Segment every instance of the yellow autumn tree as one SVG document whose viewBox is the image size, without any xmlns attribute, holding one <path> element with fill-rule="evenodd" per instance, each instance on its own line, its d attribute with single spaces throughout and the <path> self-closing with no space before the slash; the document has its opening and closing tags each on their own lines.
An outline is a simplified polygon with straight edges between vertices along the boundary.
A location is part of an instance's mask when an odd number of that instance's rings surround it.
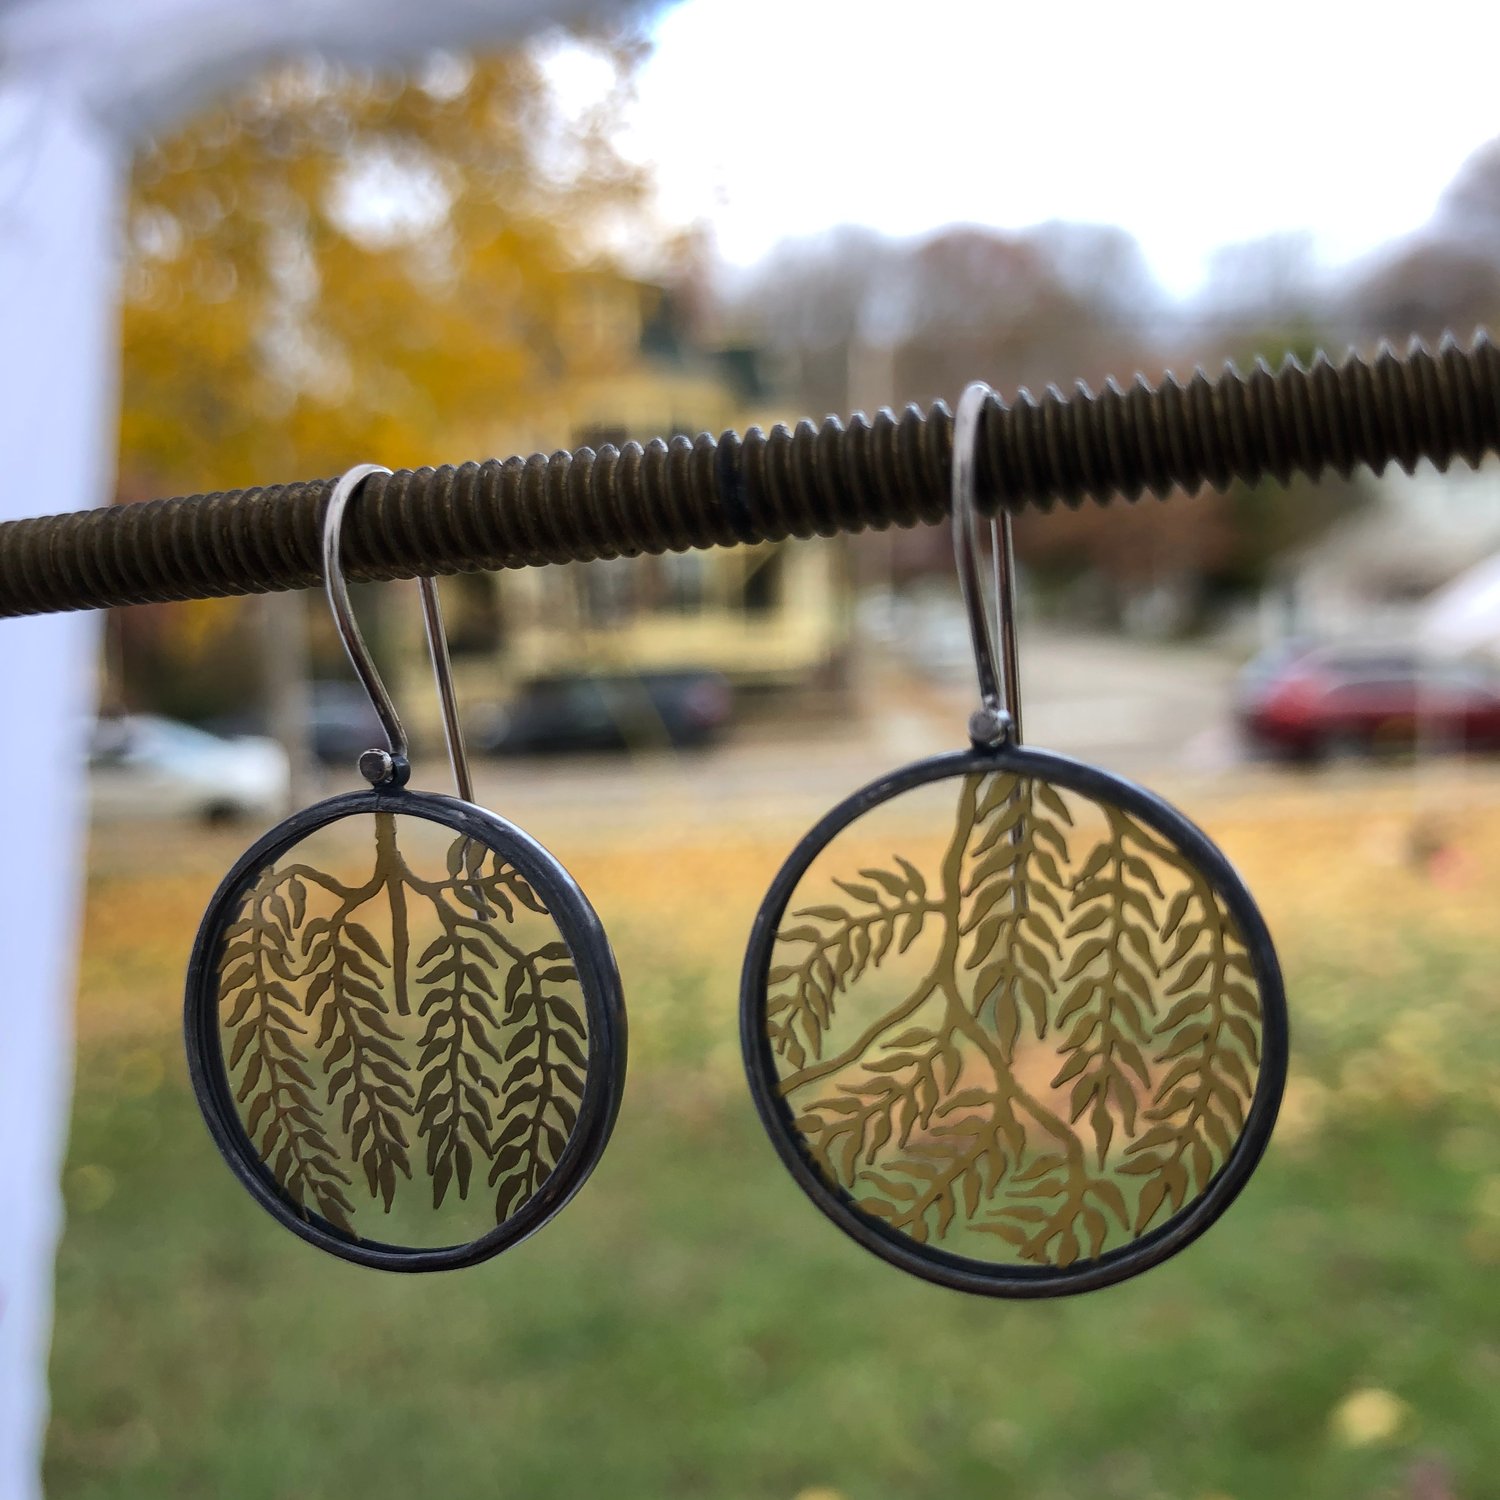
<svg viewBox="0 0 1500 1500">
<path fill-rule="evenodd" d="M 582 370 L 598 376 L 598 341 L 580 336 L 620 273 L 600 247 L 637 217 L 643 176 L 614 150 L 614 128 L 644 49 L 634 34 L 576 37 L 570 45 L 599 82 L 582 110 L 560 98 L 542 48 L 481 57 L 434 56 L 404 73 L 374 73 L 307 60 L 277 68 L 141 150 L 134 164 L 127 217 L 119 491 L 123 500 L 330 474 L 365 458 L 398 467 L 473 457 L 483 433 L 545 408 Z M 202 654 L 227 619 L 222 609 L 173 609 L 135 626 L 138 635 L 181 658 Z"/>
<path fill-rule="evenodd" d="M 603 229 L 639 203 L 640 175 L 613 150 L 611 128 L 640 54 L 637 43 L 618 38 L 591 43 L 612 77 L 598 104 L 579 115 L 563 107 L 535 50 L 472 59 L 438 56 L 411 73 L 378 75 L 308 61 L 275 70 L 140 152 L 133 171 L 128 220 L 121 459 L 127 490 L 148 476 L 158 488 L 188 489 L 262 481 L 284 463 L 298 476 L 325 472 L 373 451 L 392 466 L 427 461 L 445 432 L 541 403 L 571 374 L 569 336 L 612 268 L 599 252 Z"/>
</svg>

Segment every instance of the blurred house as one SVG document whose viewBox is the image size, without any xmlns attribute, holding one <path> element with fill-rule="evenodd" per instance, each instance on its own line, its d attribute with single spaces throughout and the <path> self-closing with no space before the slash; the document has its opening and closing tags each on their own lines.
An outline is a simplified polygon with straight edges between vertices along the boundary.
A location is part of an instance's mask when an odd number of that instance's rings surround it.
<svg viewBox="0 0 1500 1500">
<path fill-rule="evenodd" d="M 1413 639 L 1430 595 L 1500 549 L 1500 461 L 1490 460 L 1474 471 L 1459 463 L 1444 475 L 1425 462 L 1410 476 L 1395 469 L 1368 485 L 1372 501 L 1324 535 L 1316 544 L 1283 558 L 1262 598 L 1262 635 L 1271 642 L 1289 635 L 1328 640 L 1408 640 Z"/>
<path fill-rule="evenodd" d="M 838 679 L 851 633 L 851 610 L 843 539 L 818 539 L 464 576 L 444 581 L 444 598 L 456 679 L 463 700 L 477 706 L 501 702 L 530 680 L 598 672 L 698 669 L 722 673 L 738 686 L 789 687 Z M 546 413 L 544 429 L 506 430 L 501 452 L 548 451 L 562 443 L 593 448 L 770 423 L 756 351 L 741 347 L 707 347 L 693 336 L 683 301 L 659 285 L 601 279 L 570 327 L 573 363 L 598 373 L 570 384 Z M 409 637 L 408 665 L 420 673 L 421 638 Z"/>
</svg>

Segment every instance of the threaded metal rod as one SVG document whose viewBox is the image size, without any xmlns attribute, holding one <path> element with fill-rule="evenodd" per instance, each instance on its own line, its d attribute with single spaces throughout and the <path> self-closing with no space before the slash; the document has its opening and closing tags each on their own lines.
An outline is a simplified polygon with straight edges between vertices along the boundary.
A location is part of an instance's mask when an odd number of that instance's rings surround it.
<svg viewBox="0 0 1500 1500">
<path fill-rule="evenodd" d="M 344 558 L 350 579 L 371 580 L 534 565 L 938 522 L 947 515 L 952 416 L 942 403 L 848 420 L 697 437 L 371 476 L 346 527 Z M 1481 331 L 1467 350 L 1446 335 L 1435 356 L 1415 339 L 1403 358 L 1384 345 L 1370 364 L 1352 354 L 1336 367 L 1321 353 L 1306 370 L 1289 357 L 1276 372 L 1260 360 L 1247 378 L 1230 365 L 1212 380 L 1200 369 L 1185 386 L 1169 376 L 1154 388 L 1139 376 L 1127 391 L 1110 380 L 1096 396 L 1085 385 L 988 403 L 980 420 L 979 491 L 981 508 L 1069 505 L 1247 482 L 1398 465 L 1409 472 L 1424 457 L 1443 470 L 1457 457 L 1472 465 L 1500 447 L 1500 349 Z M 0 617 L 303 588 L 320 583 L 319 521 L 333 481 L 316 481 L 97 509 L 0 523 Z"/>
</svg>

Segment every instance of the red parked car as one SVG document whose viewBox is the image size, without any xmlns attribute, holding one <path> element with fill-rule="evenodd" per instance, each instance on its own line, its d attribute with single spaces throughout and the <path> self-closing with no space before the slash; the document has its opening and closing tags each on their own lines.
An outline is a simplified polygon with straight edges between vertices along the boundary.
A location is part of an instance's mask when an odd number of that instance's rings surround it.
<svg viewBox="0 0 1500 1500">
<path fill-rule="evenodd" d="M 1241 724 L 1251 742 L 1263 749 L 1295 759 L 1312 760 L 1336 755 L 1367 754 L 1410 746 L 1416 741 L 1420 716 L 1423 741 L 1435 748 L 1500 751 L 1500 676 L 1473 665 L 1425 662 L 1413 653 L 1375 653 L 1333 648 L 1319 648 L 1269 657 L 1251 664 L 1241 679 L 1239 711 Z"/>
</svg>

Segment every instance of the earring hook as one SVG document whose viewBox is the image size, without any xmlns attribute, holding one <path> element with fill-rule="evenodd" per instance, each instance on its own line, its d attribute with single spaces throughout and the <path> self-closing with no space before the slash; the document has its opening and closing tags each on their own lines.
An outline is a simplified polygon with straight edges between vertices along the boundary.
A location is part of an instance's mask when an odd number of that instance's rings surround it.
<svg viewBox="0 0 1500 1500">
<path fill-rule="evenodd" d="M 360 758 L 359 769 L 373 785 L 403 785 L 410 775 L 409 746 L 403 725 L 361 633 L 353 611 L 340 558 L 344 513 L 365 480 L 375 474 L 391 474 L 389 469 L 377 464 L 360 464 L 346 471 L 337 481 L 329 497 L 323 518 L 322 555 L 326 593 L 343 646 L 385 732 L 388 748 L 367 750 Z M 459 798 L 473 802 L 472 781 L 458 713 L 451 666 L 436 581 L 426 575 L 418 580 L 428 646 L 442 710 L 445 739 Z"/>
<path fill-rule="evenodd" d="M 1021 741 L 1018 650 L 1015 623 L 1015 572 L 1011 517 L 1004 509 L 990 523 L 991 557 L 998 624 L 992 617 L 981 576 L 979 560 L 979 516 L 975 498 L 979 420 L 986 402 L 995 394 L 987 384 L 974 381 L 964 391 L 953 416 L 951 513 L 955 557 L 961 593 L 970 628 L 981 706 L 970 718 L 969 733 L 976 744 L 993 746 L 1006 740 Z"/>
</svg>

